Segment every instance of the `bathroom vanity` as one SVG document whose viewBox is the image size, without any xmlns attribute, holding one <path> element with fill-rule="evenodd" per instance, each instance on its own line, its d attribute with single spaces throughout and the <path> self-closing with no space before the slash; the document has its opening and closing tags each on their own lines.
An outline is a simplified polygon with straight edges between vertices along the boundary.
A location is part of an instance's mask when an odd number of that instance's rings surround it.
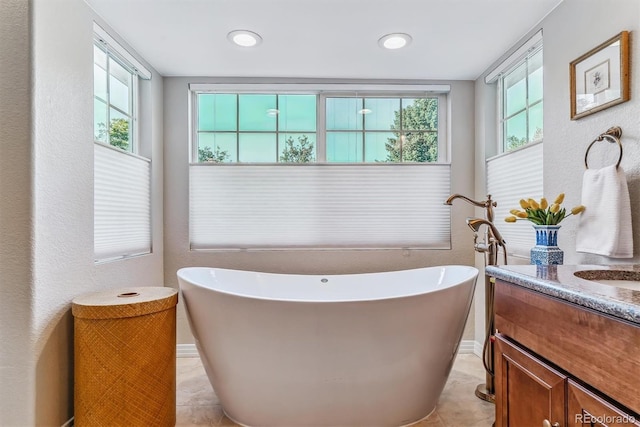
<svg viewBox="0 0 640 427">
<path fill-rule="evenodd" d="M 487 267 L 486 273 L 495 279 L 495 379 L 496 427 L 640 426 L 640 266 L 553 266 L 515 265 Z"/>
</svg>

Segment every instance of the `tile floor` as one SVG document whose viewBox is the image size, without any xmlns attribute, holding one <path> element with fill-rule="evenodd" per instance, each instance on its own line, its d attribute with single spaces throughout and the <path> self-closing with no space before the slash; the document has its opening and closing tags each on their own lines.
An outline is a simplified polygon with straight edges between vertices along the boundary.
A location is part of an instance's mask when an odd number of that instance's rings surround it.
<svg viewBox="0 0 640 427">
<path fill-rule="evenodd" d="M 494 405 L 476 398 L 474 392 L 477 385 L 484 382 L 485 377 L 481 359 L 470 353 L 457 356 L 448 382 L 439 401 L 435 412 L 427 419 L 412 426 L 419 427 L 491 427 L 494 420 Z M 199 358 L 177 358 L 177 426 L 181 427 L 202 426 L 238 426 L 224 415 L 220 404 L 205 374 Z"/>
</svg>

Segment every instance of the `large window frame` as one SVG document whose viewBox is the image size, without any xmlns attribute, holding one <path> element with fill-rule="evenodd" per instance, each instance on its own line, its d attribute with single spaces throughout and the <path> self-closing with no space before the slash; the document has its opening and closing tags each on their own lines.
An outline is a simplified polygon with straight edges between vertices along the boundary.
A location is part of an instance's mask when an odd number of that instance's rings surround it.
<svg viewBox="0 0 640 427">
<path fill-rule="evenodd" d="M 503 218 L 509 215 L 509 210 L 519 208 L 519 199 L 526 198 L 540 199 L 543 193 L 543 132 L 539 138 L 531 138 L 529 122 L 530 108 L 543 105 L 544 79 L 540 90 L 540 99 L 529 100 L 529 62 L 536 55 L 543 55 L 543 43 L 542 30 L 539 30 L 515 50 L 502 62 L 485 76 L 485 83 L 494 86 L 497 102 L 495 122 L 498 137 L 489 147 L 494 149 L 497 154 L 489 156 L 485 161 L 486 179 L 486 192 L 499 204 L 495 211 L 496 218 Z M 508 256 L 528 260 L 530 247 L 535 244 L 534 233 L 532 233 L 528 221 L 520 221 L 514 224 L 497 221 L 495 224 L 507 242 Z M 524 95 L 524 107 L 505 116 L 505 81 L 513 72 L 525 66 Z M 527 135 L 525 144 L 508 148 L 506 138 L 506 121 L 521 113 L 526 114 L 526 124 Z M 539 68 L 542 73 L 543 64 Z M 515 175 L 519 179 L 512 179 Z M 494 151 L 490 149 L 486 152 Z"/>
<path fill-rule="evenodd" d="M 441 250 L 451 249 L 450 209 L 441 202 L 451 193 L 451 174 L 449 130 L 449 85 L 389 85 L 307 84 L 266 84 L 262 85 L 190 84 L 189 179 L 189 243 L 191 251 L 280 250 L 386 250 L 390 249 Z M 262 162 L 250 163 L 219 161 L 198 162 L 198 98 L 199 93 L 298 94 L 313 94 L 316 98 L 316 134 L 317 148 L 314 162 Z M 437 121 L 438 151 L 437 161 L 421 162 L 328 162 L 326 147 L 326 102 L 333 97 L 372 98 L 409 98 L 438 97 Z M 391 129 L 395 129 L 394 108 L 387 105 L 384 110 Z M 378 127 L 383 128 L 385 120 L 380 120 Z"/>
<path fill-rule="evenodd" d="M 438 149 L 438 161 L 428 163 L 450 163 L 450 151 L 447 132 L 448 126 L 448 99 L 449 85 L 403 85 L 382 85 L 378 88 L 373 85 L 367 85 L 364 89 L 360 86 L 338 85 L 339 89 L 334 85 L 316 85 L 312 89 L 308 88 L 311 84 L 300 85 L 290 84 L 256 85 L 234 84 L 190 84 L 191 127 L 190 134 L 190 164 L 198 163 L 198 117 L 198 94 L 258 94 L 281 95 L 315 95 L 317 100 L 316 109 L 316 154 L 314 163 L 327 163 L 326 140 L 327 131 L 325 114 L 327 99 L 344 97 L 357 98 L 438 98 L 438 125 L 437 129 Z M 279 163 L 278 159 L 272 163 Z M 365 132 L 362 130 L 352 132 Z M 368 163 L 364 161 L 355 163 Z"/>
<path fill-rule="evenodd" d="M 141 101 L 139 79 L 151 80 L 151 73 L 119 43 L 100 26 L 94 22 L 94 91 L 93 95 L 94 117 L 94 262 L 98 264 L 152 253 L 151 206 L 151 160 L 140 155 L 140 127 L 138 121 Z M 120 88 L 118 95 L 111 91 L 112 78 L 119 80 L 126 88 L 126 92 Z M 126 130 L 111 120 L 115 115 L 128 123 Z M 97 138 L 102 131 L 103 140 Z M 111 66 L 118 68 L 112 73 Z"/>
</svg>

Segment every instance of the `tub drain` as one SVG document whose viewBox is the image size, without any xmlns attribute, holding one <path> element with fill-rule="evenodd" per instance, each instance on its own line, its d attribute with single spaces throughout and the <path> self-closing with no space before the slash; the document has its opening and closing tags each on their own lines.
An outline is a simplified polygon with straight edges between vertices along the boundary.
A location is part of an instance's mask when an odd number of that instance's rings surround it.
<svg viewBox="0 0 640 427">
<path fill-rule="evenodd" d="M 327 283 L 328 281 L 328 279 L 326 278 L 322 278 L 321 281 L 323 283 Z"/>
</svg>

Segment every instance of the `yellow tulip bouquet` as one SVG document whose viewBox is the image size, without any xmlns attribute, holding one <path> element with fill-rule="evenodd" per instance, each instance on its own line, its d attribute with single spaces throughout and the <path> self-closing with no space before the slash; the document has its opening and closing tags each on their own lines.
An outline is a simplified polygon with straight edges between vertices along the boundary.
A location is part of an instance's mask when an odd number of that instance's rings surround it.
<svg viewBox="0 0 640 427">
<path fill-rule="evenodd" d="M 561 207 L 565 194 L 561 193 L 550 206 L 545 197 L 541 198 L 540 202 L 530 198 L 520 200 L 520 205 L 523 210 L 514 209 L 509 212 L 513 215 L 505 218 L 505 222 L 515 222 L 520 219 L 528 220 L 537 225 L 557 225 L 568 216 L 581 214 L 585 209 L 584 205 L 579 205 L 573 208 L 567 213 L 566 209 Z"/>
</svg>

